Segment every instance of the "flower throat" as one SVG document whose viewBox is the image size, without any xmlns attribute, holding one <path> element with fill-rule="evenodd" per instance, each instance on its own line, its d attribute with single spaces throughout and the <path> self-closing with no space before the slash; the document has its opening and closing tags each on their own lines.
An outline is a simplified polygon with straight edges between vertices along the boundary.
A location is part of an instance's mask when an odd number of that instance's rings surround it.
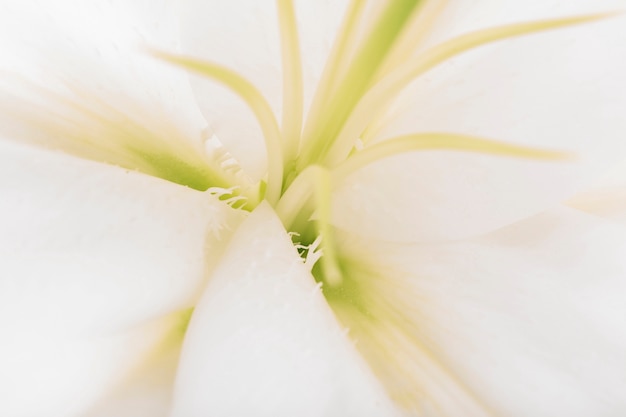
<svg viewBox="0 0 626 417">
<path fill-rule="evenodd" d="M 159 169 L 164 178 L 201 190 L 219 189 L 218 194 L 236 208 L 252 211 L 263 199 L 273 206 L 303 257 L 315 257 L 316 265 L 313 269 L 315 279 L 331 287 L 341 286 L 346 272 L 335 239 L 332 210 L 333 189 L 355 172 L 384 158 L 404 153 L 425 150 L 445 150 L 475 152 L 513 157 L 556 160 L 570 158 L 565 153 L 516 146 L 488 139 L 448 132 L 421 132 L 377 141 L 376 135 L 384 126 L 387 113 L 396 98 L 416 79 L 439 64 L 474 48 L 508 38 L 591 21 L 609 16 L 608 14 L 583 16 L 515 24 L 480 30 L 454 38 L 421 51 L 423 40 L 443 8 L 444 1 L 436 0 L 390 0 L 375 10 L 366 9 L 366 2 L 355 0 L 350 2 L 306 116 L 304 117 L 303 71 L 297 21 L 292 0 L 277 0 L 283 79 L 283 113 L 280 125 L 268 102 L 254 85 L 235 71 L 215 63 L 158 51 L 151 52 L 154 56 L 222 84 L 236 94 L 249 106 L 262 130 L 268 157 L 266 177 L 259 183 L 251 186 L 223 172 L 223 160 L 217 159 L 209 169 L 200 170 L 173 157 L 164 159 L 145 152 L 144 157 Z"/>
</svg>

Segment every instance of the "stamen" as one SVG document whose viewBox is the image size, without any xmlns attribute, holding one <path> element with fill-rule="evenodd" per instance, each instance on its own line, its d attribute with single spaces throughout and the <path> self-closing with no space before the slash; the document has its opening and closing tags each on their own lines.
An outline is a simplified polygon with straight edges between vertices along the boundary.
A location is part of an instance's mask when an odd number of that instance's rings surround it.
<svg viewBox="0 0 626 417">
<path fill-rule="evenodd" d="M 326 282 L 332 287 L 336 287 L 342 283 L 342 274 L 339 265 L 338 253 L 331 224 L 331 176 L 327 169 L 316 170 L 317 178 L 315 182 L 315 190 L 316 222 L 321 239 L 322 255 L 320 259 L 323 275 Z"/>
<path fill-rule="evenodd" d="M 333 170 L 333 179 L 337 182 L 342 180 L 351 174 L 373 163 L 388 157 L 412 151 L 429 150 L 442 150 L 465 151 L 495 155 L 501 155 L 522 158 L 542 160 L 570 160 L 574 157 L 570 154 L 556 151 L 544 150 L 510 144 L 466 135 L 450 133 L 415 133 L 386 140 L 356 153 Z"/>
<path fill-rule="evenodd" d="M 590 22 L 614 16 L 615 12 L 590 15 L 515 24 L 481 30 L 460 36 L 436 46 L 414 58 L 391 73 L 369 91 L 356 106 L 354 110 L 338 135 L 324 162 L 326 166 L 332 166 L 344 160 L 353 147 L 354 138 L 359 137 L 376 115 L 381 113 L 399 93 L 418 77 L 434 67 L 453 57 L 477 47 L 505 39 L 558 28 Z"/>
<path fill-rule="evenodd" d="M 408 23 L 405 30 L 401 35 L 389 54 L 377 76 L 377 80 L 382 78 L 409 60 L 413 55 L 420 43 L 431 30 L 437 19 L 449 1 L 447 0 L 426 0 L 420 8 L 419 13 L 414 13 L 414 15 Z"/>
<path fill-rule="evenodd" d="M 332 97 L 328 100 L 326 109 L 310 137 L 306 137 L 297 167 L 299 171 L 309 164 L 322 160 L 355 106 L 369 87 L 377 72 L 403 28 L 417 6 L 422 1 L 418 0 L 390 0 L 367 36 L 364 40 Z"/>
<path fill-rule="evenodd" d="M 296 18 L 293 4 L 293 0 L 277 0 L 277 4 L 280 32 L 283 75 L 283 99 L 282 134 L 285 144 L 283 157 L 286 166 L 295 159 L 299 147 L 303 115 L 303 103 L 304 99 L 303 86 L 302 64 Z"/>
<path fill-rule="evenodd" d="M 313 165 L 308 167 L 298 176 L 284 193 L 276 205 L 275 210 L 282 222 L 286 230 L 304 230 L 305 227 L 298 227 L 309 221 L 309 217 L 313 209 L 310 205 L 310 200 L 313 193 L 313 189 L 316 178 L 321 174 L 317 172 L 323 169 L 319 166 Z M 305 218 L 302 218 L 305 213 L 309 215 Z M 308 206 L 308 210 L 304 208 Z"/>
<path fill-rule="evenodd" d="M 303 136 L 306 140 L 310 137 L 315 126 L 319 125 L 319 119 L 327 102 L 334 91 L 338 83 L 338 79 L 342 76 L 348 64 L 348 60 L 351 56 L 357 40 L 357 30 L 362 16 L 365 9 L 366 2 L 359 0 L 352 0 L 349 5 L 338 33 L 330 52 L 309 111 Z"/>
<path fill-rule="evenodd" d="M 274 114 L 269 104 L 255 86 L 243 77 L 234 71 L 220 65 L 187 57 L 157 51 L 153 51 L 152 55 L 165 61 L 214 80 L 227 87 L 245 101 L 256 117 L 262 129 L 267 151 L 268 163 L 268 173 L 267 188 L 265 197 L 271 204 L 275 204 L 280 197 L 283 175 L 283 162 L 280 131 Z"/>
<path fill-rule="evenodd" d="M 307 268 L 312 271 L 315 264 L 320 260 L 323 255 L 320 249 L 321 241 L 321 237 L 318 236 L 314 242 L 307 246 L 303 248 L 306 250 L 306 255 L 304 263 Z"/>
<path fill-rule="evenodd" d="M 328 170 L 320 166 L 312 165 L 307 168 L 297 177 L 286 191 L 276 206 L 275 210 L 287 230 L 296 230 L 304 232 L 308 229 L 308 225 L 314 211 L 316 216 L 315 220 L 318 231 L 318 238 L 321 238 L 321 247 L 322 254 L 320 262 L 325 279 L 329 285 L 333 286 L 341 284 L 342 276 L 338 264 L 337 252 L 331 223 L 331 177 Z"/>
</svg>

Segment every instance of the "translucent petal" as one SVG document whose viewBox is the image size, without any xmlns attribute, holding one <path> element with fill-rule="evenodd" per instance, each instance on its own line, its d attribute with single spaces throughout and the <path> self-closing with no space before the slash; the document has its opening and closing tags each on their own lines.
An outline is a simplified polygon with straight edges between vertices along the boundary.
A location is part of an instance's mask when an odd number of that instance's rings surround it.
<svg viewBox="0 0 626 417">
<path fill-rule="evenodd" d="M 3 399 L 0 409 L 3 414 L 18 417 L 68 417 L 79 416 L 104 394 L 111 390 L 143 361 L 165 337 L 172 324 L 168 319 L 143 324 L 112 332 L 99 330 L 80 332 L 68 330 L 72 323 L 56 322 L 38 326 L 31 326 L 21 321 L 20 314 L 25 310 L 5 310 L 3 305 L 0 323 L 3 330 L 3 341 L 0 347 L 0 365 L 3 371 L 0 377 L 0 394 Z M 79 316 L 81 311 L 74 311 Z"/>
<path fill-rule="evenodd" d="M 572 209 L 558 208 L 477 239 L 438 245 L 402 245 L 350 240 L 344 255 L 361 261 L 351 270 L 360 290 L 351 293 L 352 307 L 339 298 L 328 299 L 344 324 L 351 327 L 351 334 L 359 340 L 358 347 L 394 397 L 407 398 L 414 410 L 436 410 L 433 415 L 442 416 L 477 415 L 522 417 L 583 416 L 595 415 L 618 416 L 626 409 L 624 374 L 626 370 L 626 312 L 623 301 L 626 291 L 626 264 L 623 254 L 626 249 L 626 230 L 622 227 Z"/>
<path fill-rule="evenodd" d="M 568 206 L 579 210 L 624 224 L 626 221 L 626 163 L 621 163 L 590 187 L 578 193 L 564 203 Z"/>
<path fill-rule="evenodd" d="M 107 396 L 102 397 L 94 407 L 79 417 L 167 417 L 170 411 L 174 380 L 178 359 L 179 349 L 171 346 L 165 352 L 159 352 L 158 356 L 149 361 L 137 371 L 132 373 Z"/>
<path fill-rule="evenodd" d="M 604 218 L 613 220 L 622 223 L 626 223 L 626 184 L 620 186 L 599 188 L 595 188 L 581 192 L 569 199 L 566 203 L 569 206 L 588 213 L 597 215 Z"/>
<path fill-rule="evenodd" d="M 147 2 L 142 0 L 81 2 L 77 0 L 62 0 L 54 3 L 38 0 L 27 0 L 22 2 L 4 2 L 0 7 L 0 45 L 3 51 L 0 61 L 0 130 L 13 138 L 43 144 L 50 147 L 73 149 L 60 139 L 40 134 L 28 121 L 52 119 L 58 123 L 80 124 L 84 112 L 92 111 L 102 118 L 113 119 L 118 125 L 133 124 L 161 131 L 163 136 L 173 136 L 170 141 L 183 140 L 183 147 L 202 147 L 201 133 L 205 123 L 196 105 L 186 76 L 149 56 L 145 50 L 146 46 L 176 51 L 178 47 L 178 26 L 176 9 L 170 1 Z M 103 161 L 118 162 L 110 155 L 82 155 Z M 74 103 L 74 108 L 68 108 L 68 102 Z"/>
<path fill-rule="evenodd" d="M 520 145 L 575 153 L 581 159 L 576 162 L 543 163 L 448 152 L 407 154 L 382 161 L 353 176 L 337 191 L 336 224 L 364 234 L 390 240 L 417 241 L 461 238 L 484 233 L 538 212 L 572 195 L 626 153 L 626 143 L 622 139 L 626 131 L 626 123 L 620 112 L 625 105 L 626 54 L 621 44 L 624 31 L 624 18 L 619 17 L 580 26 L 515 39 L 495 44 L 460 56 L 418 79 L 390 112 L 387 126 L 379 131 L 376 140 L 419 132 L 443 132 L 474 135 Z M 546 6 L 546 11 L 557 17 L 560 9 Z M 599 3 L 595 11 L 606 11 Z"/>
<path fill-rule="evenodd" d="M 210 415 L 215 416 L 245 415 L 266 416 L 287 415 L 310 416 L 361 415 L 366 416 L 397 415 L 385 394 L 336 321 L 310 274 L 297 253 L 278 219 L 268 205 L 262 203 L 239 229 L 194 312 L 184 343 L 177 378 L 172 416 Z"/>
<path fill-rule="evenodd" d="M 136 360 L 150 350 L 160 341 L 171 324 L 144 325 L 144 323 L 193 305 L 207 273 L 241 215 L 215 197 L 151 177 L 53 152 L 2 141 L 0 145 L 0 254 L 0 312 L 3 341 L 0 351 L 3 372 L 0 376 L 4 414 L 19 416 L 66 416 L 87 406 L 137 364 Z"/>
<path fill-rule="evenodd" d="M 472 31 L 517 22 L 547 19 L 558 17 L 581 15 L 602 12 L 623 10 L 624 4 L 622 0 L 573 0 L 566 2 L 555 0 L 531 0 L 523 2 L 512 0 L 482 0 L 478 6 L 473 0 L 444 1 L 438 18 L 426 37 L 421 47 L 423 49 L 451 38 Z"/>
<path fill-rule="evenodd" d="M 205 270 L 218 255 L 241 215 L 209 194 L 198 192 L 157 179 L 53 152 L 0 142 L 2 162 L 0 166 L 1 216 L 0 250 L 3 259 L 0 298 L 3 311 L 20 311 L 19 320 L 23 325 L 62 321 L 70 329 L 81 330 L 103 327 L 119 328 L 189 306 L 204 280 Z M 26 310 L 22 307 L 25 303 L 32 306 Z"/>
</svg>

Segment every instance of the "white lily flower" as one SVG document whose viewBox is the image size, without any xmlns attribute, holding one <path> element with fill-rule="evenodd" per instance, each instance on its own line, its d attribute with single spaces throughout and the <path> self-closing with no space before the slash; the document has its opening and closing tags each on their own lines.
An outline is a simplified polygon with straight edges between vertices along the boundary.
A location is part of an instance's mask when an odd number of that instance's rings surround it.
<svg viewBox="0 0 626 417">
<path fill-rule="evenodd" d="M 0 327 L 0 414 L 12 417 L 387 416 L 622 416 L 626 411 L 626 239 L 623 172 L 594 190 L 581 192 L 626 155 L 626 57 L 623 0 L 514 0 L 264 1 L 28 0 L 0 4 Z"/>
</svg>

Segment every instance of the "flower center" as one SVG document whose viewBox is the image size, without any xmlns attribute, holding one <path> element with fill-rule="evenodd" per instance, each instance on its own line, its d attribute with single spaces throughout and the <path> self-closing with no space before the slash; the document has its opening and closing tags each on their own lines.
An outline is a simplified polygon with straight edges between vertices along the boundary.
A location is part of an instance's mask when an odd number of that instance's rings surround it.
<svg viewBox="0 0 626 417">
<path fill-rule="evenodd" d="M 409 315 L 416 303 L 405 273 L 385 264 L 385 255 L 353 241 L 354 237 L 339 231 L 333 225 L 332 201 L 335 187 L 356 172 L 382 159 L 408 152 L 427 150 L 445 150 L 473 152 L 521 158 L 558 160 L 570 157 L 560 152 L 527 148 L 452 132 L 419 132 L 391 138 L 378 138 L 376 133 L 383 130 L 392 103 L 418 77 L 445 61 L 476 47 L 515 36 L 596 20 L 607 15 L 584 16 L 515 24 L 473 32 L 444 42 L 428 49 L 419 50 L 421 43 L 438 16 L 445 2 L 438 0 L 390 0 L 373 12 L 364 9 L 367 2 L 356 0 L 351 1 L 308 110 L 304 118 L 302 63 L 293 0 L 277 0 L 283 75 L 283 117 L 280 125 L 266 100 L 251 83 L 233 71 L 213 63 L 157 52 L 158 57 L 222 83 L 240 96 L 250 107 L 263 131 L 268 155 L 268 174 L 258 187 L 258 198 L 248 199 L 243 209 L 252 210 L 263 198 L 271 204 L 282 221 L 317 282 L 322 283 L 323 294 L 339 320 L 348 328 L 355 339 L 363 341 L 358 347 L 378 376 L 389 383 L 387 388 L 394 399 L 409 408 L 423 395 L 424 378 L 431 378 L 468 404 L 474 404 L 470 395 L 431 359 L 420 338 L 420 325 Z M 417 376 L 405 369 L 405 364 L 414 362 L 427 373 Z M 239 198 L 226 193 L 223 198 Z"/>
<path fill-rule="evenodd" d="M 384 123 L 384 117 L 394 100 L 419 76 L 454 56 L 485 44 L 517 36 L 600 19 L 609 15 L 593 15 L 515 24 L 476 31 L 447 41 L 423 51 L 419 49 L 422 39 L 436 20 L 443 4 L 441 0 L 391 0 L 373 12 L 364 9 L 366 2 L 355 0 L 351 2 L 333 46 L 306 118 L 304 118 L 302 65 L 297 24 L 292 0 L 277 0 L 277 5 L 283 69 L 283 120 L 279 125 L 269 104 L 254 85 L 234 71 L 214 63 L 161 52 L 154 52 L 155 56 L 221 83 L 237 94 L 250 107 L 263 131 L 268 157 L 268 173 L 255 192 L 240 184 L 216 185 L 233 190 L 234 198 L 246 197 L 243 209 L 252 210 L 263 198 L 273 206 L 287 230 L 293 233 L 294 240 L 303 256 L 310 256 L 318 249 L 322 255 L 314 272 L 315 278 L 331 287 L 340 285 L 345 279 L 334 235 L 332 205 L 333 188 L 353 173 L 381 159 L 402 153 L 430 149 L 464 151 L 540 159 L 563 159 L 569 156 L 559 152 L 526 148 L 477 137 L 447 132 L 423 132 L 377 141 L 374 135 Z"/>
</svg>

